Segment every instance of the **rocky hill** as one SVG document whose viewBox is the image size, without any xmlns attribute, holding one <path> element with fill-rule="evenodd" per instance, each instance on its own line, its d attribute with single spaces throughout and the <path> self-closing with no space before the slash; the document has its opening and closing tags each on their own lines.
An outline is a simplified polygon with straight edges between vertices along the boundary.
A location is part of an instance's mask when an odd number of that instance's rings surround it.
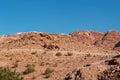
<svg viewBox="0 0 120 80">
<path fill-rule="evenodd" d="M 86 43 L 97 46 L 97 47 L 101 47 L 105 49 L 110 49 L 108 50 L 112 49 L 111 50 L 119 47 L 118 44 L 119 46 L 120 38 L 120 33 L 116 31 L 112 30 L 110 31 L 106 32 L 108 33 L 103 33 L 91 31 L 77 31 L 70 34 L 71 36 L 72 34 L 72 37 L 78 41 L 84 41 L 84 43 Z"/>
<path fill-rule="evenodd" d="M 119 52 L 120 42 L 120 33 L 116 31 L 112 30 L 106 33 L 90 31 L 76 31 L 69 34 L 70 35 L 64 34 L 56 34 L 42 33 L 36 32 L 22 33 L 10 35 L 2 36 L 0 38 L 0 48 L 23 48 L 27 47 L 43 49 L 46 48 L 50 48 L 50 45 L 52 49 L 59 49 L 64 50 L 65 48 L 65 50 L 69 49 L 80 50 L 88 49 L 88 48 L 90 49 L 94 47 L 94 48 L 97 47 L 102 48 L 108 50 L 118 50 Z"/>
<path fill-rule="evenodd" d="M 20 73 L 20 76 L 24 77 L 25 80 L 120 80 L 120 33 L 116 31 L 112 30 L 111 30 L 105 33 L 101 32 L 89 31 L 76 31 L 69 34 L 54 34 L 38 32 L 30 32 L 20 33 L 2 36 L 0 36 L 0 67 L 10 67 L 8 68 L 14 71 L 15 70 Z"/>
</svg>

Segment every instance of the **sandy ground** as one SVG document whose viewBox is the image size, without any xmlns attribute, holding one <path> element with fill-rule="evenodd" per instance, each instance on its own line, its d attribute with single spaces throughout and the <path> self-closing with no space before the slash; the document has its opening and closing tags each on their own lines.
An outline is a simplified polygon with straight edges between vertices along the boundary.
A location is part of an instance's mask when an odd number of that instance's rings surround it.
<svg viewBox="0 0 120 80">
<path fill-rule="evenodd" d="M 87 67 L 84 65 L 90 64 L 91 70 L 93 67 L 93 70 L 94 74 L 99 72 L 104 70 L 104 68 L 106 68 L 107 64 L 106 66 L 102 64 L 104 61 L 109 59 L 113 56 L 117 54 L 113 53 L 104 52 L 98 53 L 100 52 L 96 53 L 83 52 L 73 51 L 58 51 L 50 50 L 32 49 L 1 49 L 0 52 L 0 66 L 3 67 L 9 67 L 13 70 L 17 70 L 15 71 L 20 72 L 23 77 L 25 77 L 26 80 L 59 80 L 64 80 L 65 76 L 72 71 L 79 68 L 79 69 L 83 69 Z M 24 72 L 26 68 L 25 66 L 29 64 L 34 65 L 35 71 L 31 73 L 24 75 L 23 72 Z M 49 78 L 46 78 L 45 71 L 48 67 L 54 71 L 51 73 Z M 94 75 L 88 72 L 89 70 L 87 72 L 88 67 L 84 72 L 84 74 L 86 73 L 85 77 L 86 76 L 88 76 L 87 74 L 89 73 L 89 75 L 92 76 Z M 14 68 L 13 66 L 17 63 L 18 66 Z M 62 54 L 57 56 L 57 55 L 55 54 L 59 53 Z"/>
</svg>

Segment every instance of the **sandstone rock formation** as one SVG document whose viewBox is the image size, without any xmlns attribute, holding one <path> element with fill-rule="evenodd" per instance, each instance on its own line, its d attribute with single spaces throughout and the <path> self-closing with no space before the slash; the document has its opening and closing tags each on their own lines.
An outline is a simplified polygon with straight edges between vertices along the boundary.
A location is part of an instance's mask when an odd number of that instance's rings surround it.
<svg viewBox="0 0 120 80">
<path fill-rule="evenodd" d="M 107 31 L 109 32 L 105 33 L 101 40 L 98 41 L 98 44 L 103 47 L 107 49 L 114 49 L 115 45 L 120 41 L 120 33 L 117 32 L 113 30 L 110 30 L 112 31 Z"/>
</svg>

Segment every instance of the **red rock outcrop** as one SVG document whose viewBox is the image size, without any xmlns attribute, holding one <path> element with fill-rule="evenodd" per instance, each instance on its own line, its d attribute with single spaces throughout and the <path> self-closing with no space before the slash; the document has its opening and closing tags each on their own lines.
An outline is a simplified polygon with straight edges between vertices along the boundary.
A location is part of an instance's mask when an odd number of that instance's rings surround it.
<svg viewBox="0 0 120 80">
<path fill-rule="evenodd" d="M 114 50 L 120 51 L 120 41 L 115 45 Z"/>
<path fill-rule="evenodd" d="M 101 40 L 104 35 L 104 33 L 97 32 L 91 31 L 76 31 L 72 33 L 70 33 L 71 36 L 78 41 L 91 44 L 94 44 L 96 41 Z"/>
<path fill-rule="evenodd" d="M 94 45 L 98 47 L 102 47 L 106 49 L 110 49 L 108 50 L 113 49 L 115 49 L 116 47 L 116 45 L 120 44 L 118 43 L 120 40 L 120 33 L 114 30 L 110 30 L 112 31 L 108 31 L 107 33 L 103 33 L 91 31 L 76 31 L 70 34 L 72 37 L 74 39 L 81 42 L 89 44 Z M 117 50 L 119 50 L 119 47 L 117 47 L 116 51 Z"/>
<path fill-rule="evenodd" d="M 96 45 L 99 46 L 100 46 L 106 49 L 114 49 L 115 45 L 120 41 L 120 35 L 117 31 L 111 30 L 112 31 L 108 31 L 107 34 L 106 32 L 102 39 L 96 42 Z"/>
</svg>

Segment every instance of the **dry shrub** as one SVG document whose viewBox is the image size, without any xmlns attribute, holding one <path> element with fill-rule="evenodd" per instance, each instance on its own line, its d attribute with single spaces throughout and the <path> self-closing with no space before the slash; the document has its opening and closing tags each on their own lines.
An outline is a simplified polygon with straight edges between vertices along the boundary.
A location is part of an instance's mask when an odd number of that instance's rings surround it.
<svg viewBox="0 0 120 80">
<path fill-rule="evenodd" d="M 34 66 L 35 65 L 29 65 L 29 63 L 26 67 L 26 70 L 22 73 L 26 75 L 27 74 L 31 73 L 35 71 Z"/>
<path fill-rule="evenodd" d="M 57 56 L 62 56 L 62 53 L 61 52 L 57 52 L 56 55 Z"/>
<path fill-rule="evenodd" d="M 45 77 L 45 78 L 49 78 L 53 72 L 54 70 L 50 68 L 47 68 L 44 73 Z"/>
</svg>

